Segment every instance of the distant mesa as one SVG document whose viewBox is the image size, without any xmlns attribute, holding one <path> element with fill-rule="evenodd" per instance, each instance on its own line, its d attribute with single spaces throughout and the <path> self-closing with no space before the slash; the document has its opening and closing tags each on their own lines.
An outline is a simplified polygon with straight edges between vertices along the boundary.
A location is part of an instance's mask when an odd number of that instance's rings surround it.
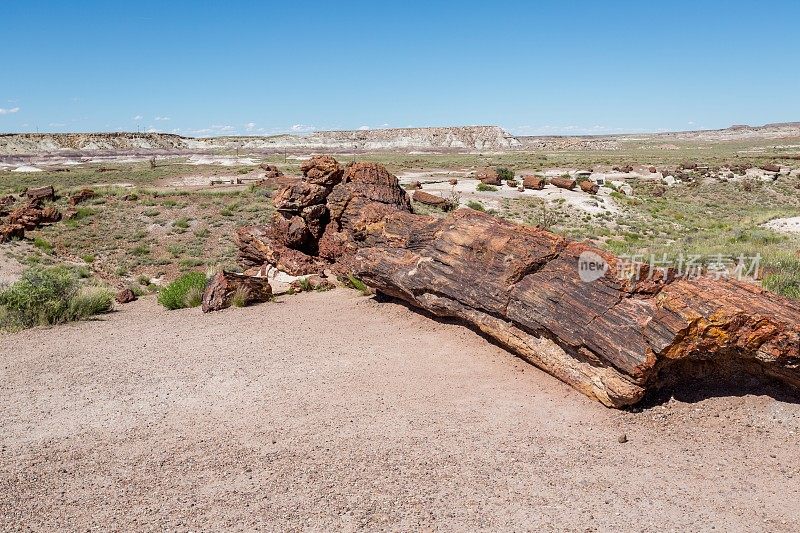
<svg viewBox="0 0 800 533">
<path fill-rule="evenodd" d="M 228 136 L 195 138 L 163 133 L 18 133 L 0 134 L 0 156 L 19 156 L 45 154 L 60 155 L 91 153 L 177 154 L 200 153 L 215 150 L 243 150 L 266 153 L 288 152 L 299 153 L 357 153 L 386 151 L 409 152 L 497 152 L 519 150 L 617 150 L 621 142 L 629 140 L 671 141 L 675 140 L 726 141 L 757 138 L 769 139 L 800 136 L 800 121 L 753 126 L 738 124 L 725 129 L 659 133 L 602 135 L 515 136 L 498 126 L 471 126 L 404 128 L 340 131 L 319 131 L 308 134 L 285 134 L 269 136 Z"/>
</svg>

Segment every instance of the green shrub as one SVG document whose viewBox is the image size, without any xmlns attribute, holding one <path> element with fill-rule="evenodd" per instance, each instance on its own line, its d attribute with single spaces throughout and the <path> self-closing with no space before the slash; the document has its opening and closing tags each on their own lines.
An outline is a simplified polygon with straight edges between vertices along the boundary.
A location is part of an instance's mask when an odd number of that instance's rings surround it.
<svg viewBox="0 0 800 533">
<path fill-rule="evenodd" d="M 472 200 L 467 201 L 467 207 L 477 211 L 485 212 L 485 210 L 484 206 L 480 202 Z"/>
<path fill-rule="evenodd" d="M 357 290 L 363 295 L 370 295 L 370 289 L 362 280 L 351 274 L 348 277 L 348 285 Z"/>
<path fill-rule="evenodd" d="M 35 247 L 44 252 L 48 254 L 52 252 L 54 247 L 50 242 L 41 237 L 36 236 L 33 243 Z"/>
<path fill-rule="evenodd" d="M 17 330 L 42 325 L 52 325 L 75 320 L 81 320 L 97 314 L 109 311 L 112 306 L 112 295 L 108 290 L 100 287 L 87 287 L 81 281 L 81 272 L 62 266 L 45 268 L 35 266 L 25 271 L 19 281 L 0 292 L 0 329 L 9 330 Z"/>
<path fill-rule="evenodd" d="M 113 294 L 107 289 L 103 287 L 92 286 L 90 287 L 83 287 L 70 299 L 67 311 L 66 320 L 70 321 L 83 320 L 95 315 L 107 312 L 112 308 L 113 303 Z"/>
<path fill-rule="evenodd" d="M 204 273 L 198 272 L 191 272 L 181 276 L 162 289 L 159 293 L 158 302 L 168 309 L 172 310 L 199 306 L 202 300 L 202 294 L 205 288 L 206 282 L 206 277 Z"/>
<path fill-rule="evenodd" d="M 497 191 L 497 187 L 490 185 L 489 185 L 482 182 L 477 184 L 476 189 L 476 190 L 480 192 L 484 192 Z"/>
<path fill-rule="evenodd" d="M 497 167 L 496 170 L 499 179 L 503 181 L 512 180 L 515 178 L 514 172 L 507 168 L 503 167 Z"/>
<path fill-rule="evenodd" d="M 81 258 L 84 262 L 89 263 L 93 263 L 96 259 L 95 255 L 90 254 L 86 254 L 81 256 Z"/>
</svg>

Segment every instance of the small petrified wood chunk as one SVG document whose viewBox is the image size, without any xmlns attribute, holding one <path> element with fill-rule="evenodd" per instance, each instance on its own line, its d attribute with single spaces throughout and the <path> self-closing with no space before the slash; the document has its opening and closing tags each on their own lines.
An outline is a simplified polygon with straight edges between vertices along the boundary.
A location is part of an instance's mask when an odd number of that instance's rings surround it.
<svg viewBox="0 0 800 533">
<path fill-rule="evenodd" d="M 245 306 L 249 304 L 269 301 L 272 297 L 272 290 L 267 277 L 251 276 L 230 272 L 222 271 L 210 279 L 205 288 L 202 301 L 202 309 L 204 313 L 221 310 L 232 306 L 236 297 L 241 298 L 241 305 Z"/>
</svg>

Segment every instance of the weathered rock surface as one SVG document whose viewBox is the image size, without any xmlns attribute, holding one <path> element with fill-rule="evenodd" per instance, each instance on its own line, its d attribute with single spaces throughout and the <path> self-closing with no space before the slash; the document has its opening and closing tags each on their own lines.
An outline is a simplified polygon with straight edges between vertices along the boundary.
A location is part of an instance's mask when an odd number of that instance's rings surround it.
<svg viewBox="0 0 800 533">
<path fill-rule="evenodd" d="M 288 247 L 285 225 L 239 229 L 240 255 L 248 266 L 269 263 L 292 274 L 284 266 L 290 253 L 300 255 L 308 274 L 329 266 L 336 273 L 356 275 L 374 289 L 441 317 L 454 317 L 478 329 L 519 356 L 607 406 L 621 407 L 639 402 L 647 392 L 692 377 L 715 373 L 753 372 L 800 388 L 800 304 L 745 284 L 721 279 L 676 279 L 671 271 L 649 273 L 647 265 L 636 265 L 633 271 L 611 254 L 537 228 L 522 226 L 469 209 L 458 210 L 444 219 L 413 214 L 408 207 L 408 199 L 394 177 L 378 164 L 358 163 L 347 168 L 341 181 L 325 199 L 331 217 L 318 243 L 318 256 Z M 579 262 L 589 257 L 597 267 L 589 278 L 580 275 Z"/>
<path fill-rule="evenodd" d="M 115 299 L 117 303 L 123 304 L 132 302 L 137 300 L 137 297 L 133 290 L 129 288 L 120 290 L 116 295 Z"/>
<path fill-rule="evenodd" d="M 341 182 L 344 170 L 334 158 L 330 156 L 316 156 L 301 165 L 301 170 L 307 183 L 319 185 L 330 188 Z"/>
<path fill-rule="evenodd" d="M 20 239 L 24 238 L 25 230 L 24 226 L 20 224 L 2 224 L 0 227 L 0 243 L 4 243 L 16 239 Z"/>
<path fill-rule="evenodd" d="M 202 309 L 204 313 L 221 310 L 233 305 L 235 297 L 239 295 L 242 305 L 246 306 L 251 304 L 269 301 L 272 297 L 272 290 L 268 278 L 251 276 L 225 271 L 217 273 L 207 284 L 202 298 Z"/>
<path fill-rule="evenodd" d="M 61 218 L 61 214 L 55 206 L 41 207 L 37 200 L 32 200 L 26 205 L 12 211 L 6 218 L 6 223 L 11 225 L 18 224 L 22 226 L 25 230 L 33 230 L 44 224 L 58 222 Z"/>
</svg>

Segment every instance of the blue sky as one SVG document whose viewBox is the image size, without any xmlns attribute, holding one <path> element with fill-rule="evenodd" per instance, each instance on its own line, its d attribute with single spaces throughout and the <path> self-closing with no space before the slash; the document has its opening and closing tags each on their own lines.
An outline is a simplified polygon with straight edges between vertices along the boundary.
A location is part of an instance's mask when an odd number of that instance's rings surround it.
<svg viewBox="0 0 800 533">
<path fill-rule="evenodd" d="M 575 134 L 697 129 L 800 120 L 800 3 L 796 1 L 587 1 L 426 2 L 194 1 L 41 1 L 3 0 L 0 27 L 5 42 L 0 79 L 0 132 L 154 130 L 191 135 L 252 134 L 333 129 L 480 124 L 498 124 L 517 134 Z"/>
</svg>

